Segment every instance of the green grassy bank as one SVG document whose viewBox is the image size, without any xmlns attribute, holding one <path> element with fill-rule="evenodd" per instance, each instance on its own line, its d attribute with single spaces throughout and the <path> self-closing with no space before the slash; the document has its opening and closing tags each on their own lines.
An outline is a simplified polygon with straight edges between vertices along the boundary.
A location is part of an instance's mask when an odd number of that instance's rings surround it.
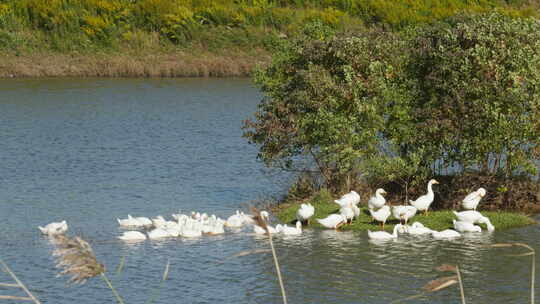
<svg viewBox="0 0 540 304">
<path fill-rule="evenodd" d="M 527 215 L 515 212 L 499 211 L 484 211 L 478 210 L 490 219 L 496 230 L 501 230 L 526 226 L 537 222 Z M 408 221 L 410 224 L 416 221 L 420 222 L 429 228 L 438 231 L 450 228 L 453 228 L 452 219 L 456 219 L 451 210 L 441 210 L 439 211 L 430 211 L 428 215 L 418 214 Z M 310 223 L 310 227 L 323 228 L 315 219 L 318 218 L 324 218 L 330 214 L 339 212 L 339 206 L 333 202 L 334 198 L 327 192 L 323 190 L 308 201 L 315 207 L 315 213 Z M 342 226 L 341 230 L 353 230 L 357 231 L 374 230 L 380 230 L 378 222 L 372 222 L 366 206 L 361 209 L 361 216 L 350 225 Z M 274 208 L 274 213 L 283 223 L 291 223 L 296 220 L 296 211 L 301 207 L 299 203 L 282 204 Z M 400 222 L 396 219 L 390 217 L 385 226 L 385 230 L 391 232 L 395 224 Z M 486 229 L 486 225 L 481 225 L 482 229 Z"/>
<path fill-rule="evenodd" d="M 537 16 L 538 7 L 537 2 L 516 0 L 511 1 L 495 0 L 468 1 L 464 0 L 442 1 L 421 0 L 373 1 L 339 0 L 302 0 L 288 1 L 266 0 L 43 0 L 1 0 L 0 5 L 0 51 L 4 54 L 0 58 L 0 77 L 27 76 L 132 76 L 136 77 L 187 76 L 248 76 L 256 65 L 266 63 L 276 44 L 276 40 L 293 37 L 306 23 L 317 20 L 338 30 L 356 30 L 375 25 L 382 25 L 398 31 L 407 26 L 432 22 L 455 14 L 487 12 L 493 9 L 515 17 Z"/>
</svg>

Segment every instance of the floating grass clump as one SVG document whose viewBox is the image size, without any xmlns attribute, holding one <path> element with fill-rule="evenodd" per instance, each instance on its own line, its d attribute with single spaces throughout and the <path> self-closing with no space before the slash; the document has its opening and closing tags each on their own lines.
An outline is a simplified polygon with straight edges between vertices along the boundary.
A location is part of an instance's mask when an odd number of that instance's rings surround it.
<svg viewBox="0 0 540 304">
<path fill-rule="evenodd" d="M 478 210 L 485 216 L 489 218 L 496 229 L 501 230 L 526 226 L 536 223 L 532 218 L 520 213 L 504 211 L 486 211 Z M 309 227 L 324 228 L 314 219 L 319 218 L 323 218 L 333 213 L 339 213 L 339 206 L 333 202 L 334 199 L 329 192 L 323 189 L 314 196 L 309 202 L 315 207 L 315 213 Z M 429 212 L 429 215 L 418 214 L 411 219 L 408 224 L 417 221 L 434 230 L 441 230 L 453 228 L 452 220 L 456 218 L 451 210 L 439 210 L 437 211 Z M 379 224 L 373 221 L 366 206 L 361 206 L 361 215 L 350 225 L 342 226 L 341 230 L 352 230 L 359 231 L 379 229 Z M 275 211 L 277 216 L 282 222 L 291 223 L 296 220 L 296 213 L 301 204 L 295 203 L 280 207 L 276 207 Z M 398 219 L 389 218 L 385 226 L 385 230 L 392 231 L 395 224 L 399 223 Z M 481 225 L 483 229 L 487 229 L 485 225 Z"/>
</svg>

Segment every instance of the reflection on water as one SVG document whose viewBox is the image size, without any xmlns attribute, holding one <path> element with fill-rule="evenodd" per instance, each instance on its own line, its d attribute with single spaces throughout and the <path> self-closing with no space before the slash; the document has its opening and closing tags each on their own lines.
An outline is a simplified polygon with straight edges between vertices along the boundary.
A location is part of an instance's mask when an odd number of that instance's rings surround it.
<svg viewBox="0 0 540 304">
<path fill-rule="evenodd" d="M 278 193 L 287 185 L 286 176 L 270 176 L 255 159 L 256 150 L 241 138 L 240 122 L 254 112 L 260 96 L 247 80 L 172 79 L 168 80 L 0 80 L 0 140 L 2 147 L 0 154 L 0 255 L 44 303 L 79 304 L 110 303 L 114 301 L 110 292 L 99 279 L 90 280 L 83 286 L 67 286 L 65 277 L 57 277 L 50 240 L 40 235 L 36 226 L 66 218 L 72 234 L 78 234 L 90 241 L 99 260 L 105 264 L 116 287 L 128 303 L 144 303 L 159 284 L 165 265 L 170 262 L 169 276 L 154 303 L 280 303 L 281 299 L 267 237 L 254 234 L 251 228 L 228 230 L 225 235 L 200 237 L 195 239 L 168 239 L 126 243 L 115 239 L 126 230 L 119 229 L 116 219 L 130 214 L 150 217 L 194 210 L 226 217 L 247 202 Z M 442 263 L 459 264 L 462 271 L 467 299 L 470 303 L 527 303 L 531 257 L 507 257 L 507 252 L 484 246 L 499 242 L 525 242 L 538 249 L 539 226 L 532 226 L 521 229 L 468 235 L 452 240 L 435 240 L 429 236 L 401 236 L 390 242 L 379 243 L 369 242 L 366 233 L 306 229 L 301 236 L 273 236 L 290 303 L 386 303 L 417 294 L 425 283 L 439 276 L 434 269 Z M 457 289 L 452 287 L 406 303 L 458 303 L 459 295 Z M 122 264 L 122 272 L 114 272 Z M 0 282 L 7 278 L 0 273 Z"/>
</svg>

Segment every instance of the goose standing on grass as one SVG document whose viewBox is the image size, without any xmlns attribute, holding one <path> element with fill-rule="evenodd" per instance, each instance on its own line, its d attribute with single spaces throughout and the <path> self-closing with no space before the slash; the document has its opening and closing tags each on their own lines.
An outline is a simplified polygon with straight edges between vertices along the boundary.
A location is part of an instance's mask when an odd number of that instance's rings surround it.
<svg viewBox="0 0 540 304">
<path fill-rule="evenodd" d="M 346 205 L 348 206 L 341 207 L 339 211 L 342 216 L 345 217 L 347 225 L 348 224 L 350 224 L 355 216 L 354 210 L 352 209 L 351 205 Z"/>
<path fill-rule="evenodd" d="M 339 214 L 330 214 L 330 215 L 323 219 L 316 219 L 321 225 L 327 228 L 337 229 L 347 221 L 347 220 L 343 215 Z"/>
<path fill-rule="evenodd" d="M 434 179 L 431 179 L 428 183 L 427 190 L 428 190 L 427 194 L 421 196 L 414 201 L 410 200 L 410 204 L 415 207 L 418 211 L 424 211 L 425 216 L 426 215 L 428 214 L 428 210 L 430 206 L 434 200 L 434 193 L 432 189 L 432 185 L 435 184 L 439 184 L 439 182 Z"/>
<path fill-rule="evenodd" d="M 343 207 L 347 206 L 351 204 L 356 205 L 360 202 L 360 197 L 358 193 L 354 191 L 352 191 L 348 193 L 343 195 L 342 197 L 333 201 L 341 207 Z"/>
<path fill-rule="evenodd" d="M 368 207 L 370 210 L 373 209 L 378 209 L 384 206 L 386 202 L 385 198 L 381 195 L 384 194 L 386 194 L 385 190 L 381 188 L 380 188 L 376 190 L 375 195 L 370 198 L 368 202 Z"/>
<path fill-rule="evenodd" d="M 480 226 L 474 225 L 473 223 L 461 221 L 456 221 L 454 218 L 453 221 L 453 225 L 455 230 L 461 233 L 470 232 L 480 232 L 482 231 Z"/>
<path fill-rule="evenodd" d="M 367 231 L 368 233 L 368 238 L 374 240 L 387 240 L 394 239 L 398 237 L 398 230 L 402 228 L 404 226 L 400 224 L 396 224 L 393 229 L 393 233 L 391 234 L 385 231 L 379 231 L 373 232 L 369 230 Z"/>
<path fill-rule="evenodd" d="M 127 231 L 122 234 L 122 235 L 117 238 L 124 241 L 133 241 L 146 240 L 147 236 L 143 233 L 138 231 Z"/>
<path fill-rule="evenodd" d="M 374 209 L 369 209 L 369 211 L 371 215 L 374 219 L 382 224 L 382 229 L 384 230 L 385 223 L 388 218 L 391 214 L 390 207 L 387 205 L 383 205 L 379 210 L 375 211 L 372 210 Z"/>
<path fill-rule="evenodd" d="M 361 212 L 360 208 L 356 205 L 352 204 L 354 205 L 351 205 L 351 207 L 353 211 L 354 215 L 354 219 L 358 219 L 361 213 Z"/>
<path fill-rule="evenodd" d="M 296 219 L 304 225 L 309 225 L 309 220 L 314 214 L 315 208 L 309 203 L 305 204 L 301 204 L 301 205 L 296 214 Z"/>
<path fill-rule="evenodd" d="M 53 222 L 48 224 L 44 227 L 38 226 L 38 228 L 41 232 L 43 234 L 51 236 L 54 235 L 63 234 L 68 230 L 68 226 L 66 221 L 64 220 L 61 222 Z"/>
<path fill-rule="evenodd" d="M 479 189 L 469 194 L 463 199 L 462 204 L 463 209 L 471 210 L 476 210 L 477 207 L 480 201 L 486 194 L 486 190 L 483 188 L 479 188 Z"/>
<path fill-rule="evenodd" d="M 414 206 L 402 205 L 392 206 L 392 213 L 393 217 L 401 221 L 400 222 L 400 223 L 406 225 L 409 219 L 413 217 L 416 214 L 417 210 Z"/>
</svg>

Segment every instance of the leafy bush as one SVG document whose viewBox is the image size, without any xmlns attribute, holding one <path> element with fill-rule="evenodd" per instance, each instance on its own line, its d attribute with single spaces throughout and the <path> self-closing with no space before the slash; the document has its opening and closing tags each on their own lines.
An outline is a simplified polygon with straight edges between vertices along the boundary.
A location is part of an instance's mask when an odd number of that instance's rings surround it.
<svg viewBox="0 0 540 304">
<path fill-rule="evenodd" d="M 403 187 L 406 196 L 410 186 L 424 188 L 426 179 L 431 176 L 462 174 L 476 169 L 482 175 L 512 178 L 523 174 L 536 175 L 540 156 L 540 24 L 530 19 L 514 19 L 497 13 L 456 18 L 449 21 L 407 31 L 401 36 L 386 31 L 374 29 L 355 34 L 334 32 L 320 23 L 307 27 L 302 37 L 284 45 L 275 55 L 271 65 L 257 72 L 255 80 L 265 95 L 254 118 L 246 121 L 244 136 L 260 147 L 258 156 L 269 166 L 277 166 L 287 170 L 306 169 L 305 158 L 313 160 L 307 163 L 307 169 L 317 168 L 325 179 L 327 187 L 337 192 L 344 188 L 350 189 L 352 179 L 361 177 L 373 184 L 397 183 Z"/>
<path fill-rule="evenodd" d="M 415 80 L 409 83 L 409 92 L 413 95 L 410 118 L 416 125 L 415 136 L 406 139 L 400 144 L 428 148 L 426 157 L 432 162 L 441 158 L 446 166 L 457 165 L 462 170 L 478 168 L 488 174 L 503 173 L 508 176 L 521 172 L 536 175 L 535 152 L 540 146 L 539 120 L 540 111 L 540 25 L 533 19 L 514 19 L 498 14 L 491 14 L 478 17 L 467 17 L 455 19 L 449 23 L 420 29 L 411 41 L 410 58 L 405 77 Z"/>
</svg>

